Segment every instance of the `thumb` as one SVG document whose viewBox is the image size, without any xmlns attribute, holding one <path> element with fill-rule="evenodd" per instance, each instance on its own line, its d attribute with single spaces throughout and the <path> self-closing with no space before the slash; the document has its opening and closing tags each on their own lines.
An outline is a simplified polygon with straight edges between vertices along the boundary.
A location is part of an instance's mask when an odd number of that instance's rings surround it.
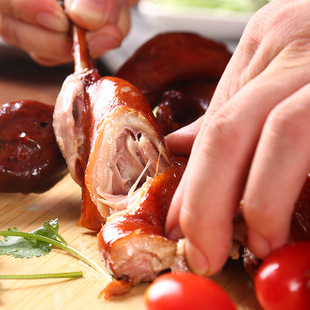
<svg viewBox="0 0 310 310">
<path fill-rule="evenodd" d="M 102 27 L 109 21 L 116 24 L 120 11 L 121 7 L 129 1 L 125 0 L 65 0 L 65 7 L 70 18 L 76 23 L 82 27 L 88 30 L 96 30 Z"/>
</svg>

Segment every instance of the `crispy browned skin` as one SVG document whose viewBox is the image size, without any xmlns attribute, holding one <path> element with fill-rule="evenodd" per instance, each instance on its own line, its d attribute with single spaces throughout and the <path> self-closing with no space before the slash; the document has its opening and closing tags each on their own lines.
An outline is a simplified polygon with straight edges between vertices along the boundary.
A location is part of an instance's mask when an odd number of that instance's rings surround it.
<svg viewBox="0 0 310 310">
<path fill-rule="evenodd" d="M 106 219 L 102 217 L 96 206 L 92 200 L 88 191 L 85 185 L 83 185 L 82 190 L 81 214 L 81 215 L 77 223 L 77 226 L 85 227 L 86 228 L 94 231 L 99 232 L 102 227 L 106 222 Z"/>
<path fill-rule="evenodd" d="M 130 82 L 141 90 L 146 97 L 152 108 L 156 106 L 160 100 L 162 93 L 167 90 L 174 89 L 175 85 L 179 85 L 177 88 L 181 85 L 188 82 L 209 82 L 213 83 L 219 80 L 231 56 L 231 54 L 222 43 L 218 43 L 195 34 L 191 33 L 172 32 L 158 35 L 141 46 L 125 64 L 116 72 L 115 76 L 120 77 Z"/>
<path fill-rule="evenodd" d="M 183 249 L 178 242 L 165 238 L 164 227 L 167 213 L 174 192 L 180 180 L 185 164 L 174 160 L 168 150 L 163 134 L 145 97 L 139 89 L 124 79 L 113 77 L 100 77 L 87 56 L 85 37 L 85 31 L 73 25 L 75 72 L 66 78 L 56 102 L 54 114 L 54 127 L 59 145 L 68 164 L 72 178 L 82 187 L 82 213 L 78 224 L 93 230 L 98 230 L 104 225 L 98 236 L 99 251 L 101 258 L 111 272 L 120 282 L 111 284 L 105 292 L 105 296 L 126 293 L 130 287 L 141 282 L 154 280 L 159 273 L 168 269 L 182 271 L 187 270 Z"/>
<path fill-rule="evenodd" d="M 15 102 L 11 102 L 3 105 L 0 109 L 0 192 L 40 193 L 44 192 L 51 188 L 67 174 L 67 166 L 57 145 L 52 125 L 53 106 L 30 100 L 22 100 Z"/>
<path fill-rule="evenodd" d="M 76 182 L 81 186 L 82 192 L 81 216 L 77 224 L 78 225 L 98 232 L 106 221 L 106 219 L 101 216 L 96 206 L 93 202 L 87 189 L 84 182 L 84 176 L 88 160 L 91 144 L 91 131 L 94 120 L 92 119 L 90 107 L 88 88 L 92 86 L 102 78 L 94 66 L 94 63 L 88 53 L 87 43 L 85 39 L 85 31 L 81 28 L 73 24 L 72 26 L 73 50 L 76 80 L 82 81 L 82 92 L 72 98 L 72 110 L 68 112 L 74 121 L 73 128 L 80 130 L 84 137 L 82 144 L 76 150 L 79 154 L 79 155 L 74 164 L 74 174 L 72 170 L 70 172 Z M 69 138 L 73 140 L 77 138 L 73 136 Z"/>
</svg>

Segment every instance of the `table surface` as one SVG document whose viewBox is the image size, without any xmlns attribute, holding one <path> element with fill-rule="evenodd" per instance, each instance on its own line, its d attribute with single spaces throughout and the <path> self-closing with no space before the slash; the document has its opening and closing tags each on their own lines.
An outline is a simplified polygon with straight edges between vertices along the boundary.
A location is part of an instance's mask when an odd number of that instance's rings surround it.
<svg viewBox="0 0 310 310">
<path fill-rule="evenodd" d="M 96 272 L 86 266 L 77 259 L 61 250 L 53 249 L 50 254 L 40 258 L 24 259 L 18 259 L 8 256 L 0 256 L 0 274 L 14 274 L 83 271 L 83 278 L 71 280 L 66 279 L 34 280 L 25 281 L 21 280 L 5 280 L 0 282 L 0 309 L 98 309 L 144 309 L 143 296 L 148 284 L 141 284 L 136 287 L 127 295 L 108 301 L 99 300 L 98 295 L 106 283 Z M 31 231 L 39 227 L 45 222 L 58 217 L 60 226 L 60 233 L 64 236 L 68 243 L 99 264 L 103 264 L 99 260 L 95 234 L 85 229 L 75 225 L 80 215 L 80 189 L 68 176 L 47 193 L 26 195 L 18 194 L 0 194 L 0 230 L 17 227 L 20 231 Z M 8 46 L 0 45 L 0 104 L 21 99 L 33 99 L 53 105 L 63 81 L 73 70 L 72 64 L 62 66 L 54 68 L 45 68 L 36 64 L 24 54 Z M 251 281 L 245 272 L 241 262 L 233 262 L 229 261 L 222 271 L 212 278 L 226 289 L 235 301 L 239 309 L 260 309 L 255 297 Z M 102 75 L 109 74 L 98 62 L 99 71 Z"/>
</svg>

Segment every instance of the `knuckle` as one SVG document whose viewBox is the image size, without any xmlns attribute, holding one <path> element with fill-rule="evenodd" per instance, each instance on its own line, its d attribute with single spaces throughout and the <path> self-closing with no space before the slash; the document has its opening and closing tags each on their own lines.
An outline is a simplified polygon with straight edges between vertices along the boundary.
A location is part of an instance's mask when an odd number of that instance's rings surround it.
<svg viewBox="0 0 310 310">
<path fill-rule="evenodd" d="M 261 223 L 270 223 L 274 217 L 273 213 L 269 211 L 271 210 L 267 204 L 260 204 L 258 199 L 253 198 L 255 199 L 248 198 L 248 199 L 244 201 L 243 207 L 243 211 L 245 219 L 248 224 L 249 225 L 256 228 L 260 228 L 261 227 Z"/>
<path fill-rule="evenodd" d="M 230 152 L 236 151 L 240 148 L 242 143 L 241 136 L 239 133 L 241 126 L 237 124 L 235 120 L 227 113 L 219 112 L 210 120 L 208 124 L 201 126 L 202 134 L 208 139 L 203 139 L 211 148 L 216 147 L 223 151 L 227 152 L 227 154 L 231 154 Z"/>
<path fill-rule="evenodd" d="M 196 224 L 199 225 L 200 221 L 200 217 L 198 216 L 198 212 L 193 212 L 193 210 L 195 210 L 194 206 L 190 204 L 188 205 L 183 204 L 181 209 L 180 212 L 180 223 L 181 227 L 185 229 L 185 230 L 190 229 L 192 229 Z"/>
<path fill-rule="evenodd" d="M 305 128 L 309 127 L 308 122 L 309 116 L 307 116 L 307 112 L 300 109 L 291 108 L 287 108 L 287 106 L 283 106 L 279 105 L 271 112 L 267 120 L 266 125 L 267 130 L 275 136 L 275 137 L 281 141 L 284 139 L 285 141 L 296 140 L 296 138 L 309 132 Z"/>
</svg>

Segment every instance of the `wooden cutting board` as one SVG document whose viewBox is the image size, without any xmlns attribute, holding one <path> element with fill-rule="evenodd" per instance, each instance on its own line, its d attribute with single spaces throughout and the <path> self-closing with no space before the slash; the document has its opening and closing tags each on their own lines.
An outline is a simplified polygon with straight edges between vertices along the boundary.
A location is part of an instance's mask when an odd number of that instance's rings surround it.
<svg viewBox="0 0 310 310">
<path fill-rule="evenodd" d="M 111 309 L 115 310 L 122 309 L 144 309 L 143 296 L 148 284 L 142 284 L 137 286 L 127 295 L 115 298 L 109 302 L 98 299 L 98 295 L 107 282 L 94 271 L 82 263 L 76 258 L 57 249 L 53 248 L 50 254 L 40 258 L 20 259 L 9 256 L 0 256 L 0 274 L 22 274 L 83 271 L 83 278 L 70 280 L 66 279 L 30 280 L 0 280 L 0 309 L 21 309 L 25 310 L 46 309 L 86 309 L 90 310 L 101 309 Z M 80 214 L 80 189 L 68 175 L 67 177 L 46 193 L 25 195 L 19 194 L 0 194 L 0 230 L 5 230 L 16 227 L 21 231 L 29 232 L 39 227 L 46 221 L 58 218 L 60 227 L 59 231 L 71 246 L 75 248 L 102 266 L 97 250 L 96 235 L 86 229 L 75 226 Z M 225 288 L 235 301 L 240 309 L 260 309 L 256 300 L 251 281 L 245 272 L 240 262 L 228 262 L 224 269 L 218 274 L 212 278 Z"/>
</svg>

